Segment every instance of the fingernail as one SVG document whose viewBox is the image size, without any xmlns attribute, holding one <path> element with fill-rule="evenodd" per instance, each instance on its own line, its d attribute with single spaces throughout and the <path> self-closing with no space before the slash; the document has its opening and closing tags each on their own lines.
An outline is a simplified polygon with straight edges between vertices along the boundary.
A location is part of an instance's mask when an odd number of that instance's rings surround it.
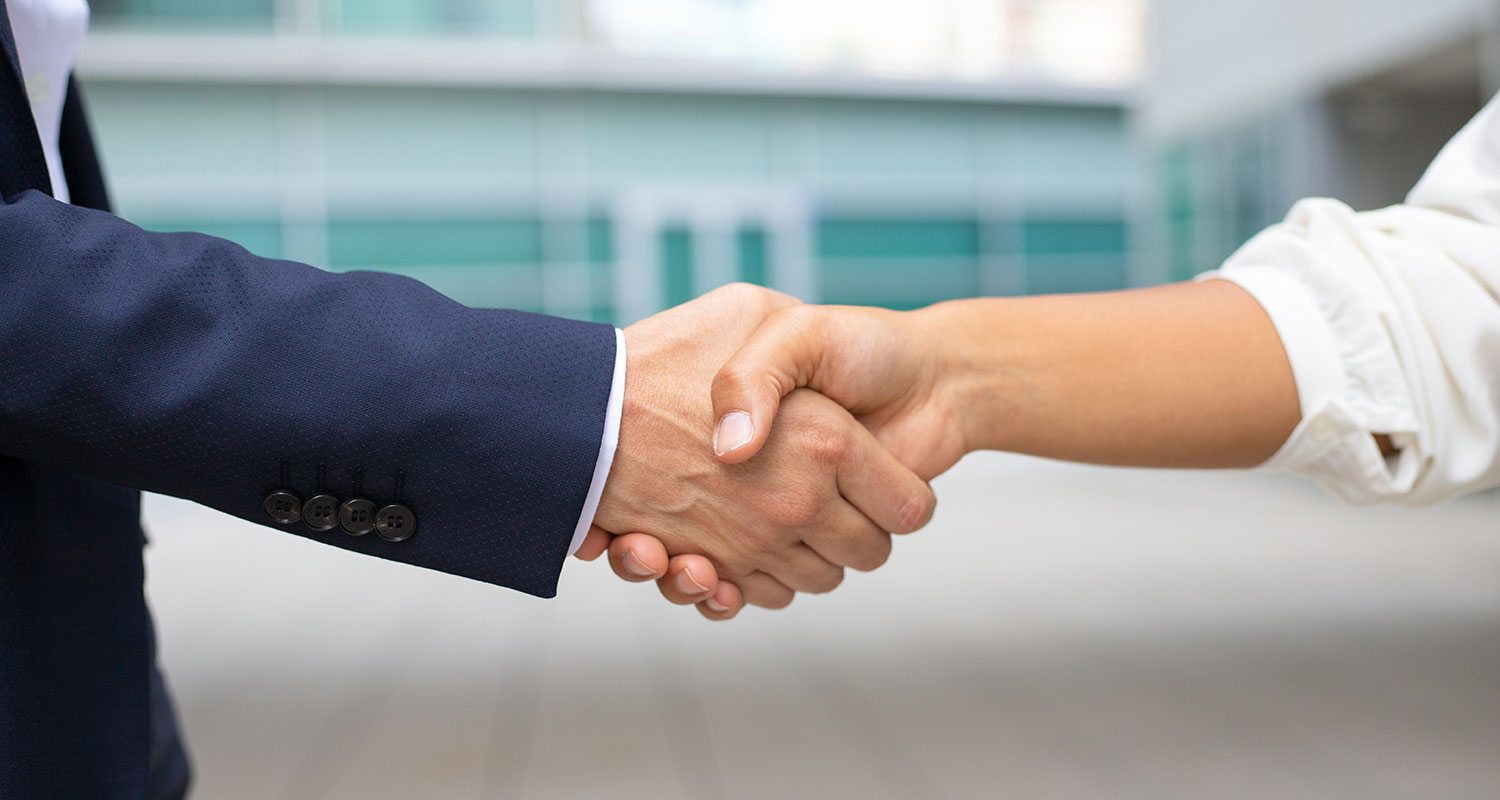
<svg viewBox="0 0 1500 800">
<path fill-rule="evenodd" d="M 714 597 L 710 597 L 704 601 L 704 603 L 708 609 L 714 612 L 719 613 L 727 612 L 729 607 L 721 603 Z"/>
<path fill-rule="evenodd" d="M 716 455 L 721 456 L 749 444 L 753 435 L 754 427 L 749 413 L 741 411 L 736 411 L 727 414 L 721 419 L 715 432 L 714 441 L 714 448 Z"/>
<path fill-rule="evenodd" d="M 708 587 L 702 585 L 696 581 L 688 570 L 684 570 L 679 572 L 675 580 L 678 589 L 683 593 L 689 595 L 701 594 L 708 591 Z"/>
<path fill-rule="evenodd" d="M 627 551 L 622 560 L 626 570 L 637 577 L 648 578 L 654 576 L 656 573 L 642 562 L 635 554 L 634 551 Z"/>
</svg>

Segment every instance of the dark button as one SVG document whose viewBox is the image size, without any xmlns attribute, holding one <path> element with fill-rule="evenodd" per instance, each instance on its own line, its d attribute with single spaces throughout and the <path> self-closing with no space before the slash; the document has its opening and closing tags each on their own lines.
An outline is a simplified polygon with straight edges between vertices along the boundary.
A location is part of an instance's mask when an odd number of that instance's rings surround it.
<svg viewBox="0 0 1500 800">
<path fill-rule="evenodd" d="M 302 516 L 304 521 L 310 529 L 319 532 L 324 532 L 333 529 L 338 523 L 338 518 L 340 501 L 331 495 L 319 494 L 307 500 L 304 504 L 302 510 Z"/>
<path fill-rule="evenodd" d="M 357 498 L 345 502 L 339 509 L 338 516 L 340 524 L 345 532 L 354 536 L 364 536 L 375 530 L 375 522 L 377 510 L 375 503 L 367 499 Z"/>
<path fill-rule="evenodd" d="M 282 490 L 277 490 L 267 495 L 263 502 L 263 509 L 272 520 L 278 524 L 293 524 L 301 519 L 303 504 L 299 497 L 289 492 Z"/>
<path fill-rule="evenodd" d="M 377 512 L 375 522 L 375 528 L 378 534 L 387 541 L 398 542 L 408 539 L 416 532 L 417 521 L 413 512 L 405 506 L 392 504 L 384 507 Z"/>
</svg>

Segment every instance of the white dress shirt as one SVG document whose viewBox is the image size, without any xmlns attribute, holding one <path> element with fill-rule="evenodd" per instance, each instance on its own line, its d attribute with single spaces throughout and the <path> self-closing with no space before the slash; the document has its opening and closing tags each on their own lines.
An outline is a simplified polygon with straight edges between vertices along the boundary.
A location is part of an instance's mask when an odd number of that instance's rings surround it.
<svg viewBox="0 0 1500 800">
<path fill-rule="evenodd" d="M 51 180 L 54 198 L 67 203 L 70 198 L 60 155 L 60 128 L 67 83 L 85 38 L 89 16 L 88 0 L 4 0 L 14 37 L 22 74 Z M 569 553 L 577 550 L 588 531 L 597 509 L 616 449 L 622 413 L 626 356 L 624 334 L 616 329 L 617 349 L 603 435 L 589 490 L 577 522 Z"/>
<path fill-rule="evenodd" d="M 88 0 L 5 0 L 25 87 L 51 179 L 53 196 L 64 202 L 69 202 L 69 193 L 60 155 L 60 126 L 68 79 L 73 69 L 86 34 L 89 16 Z"/>
<path fill-rule="evenodd" d="M 625 339 L 622 331 L 617 328 L 615 333 L 617 345 L 611 392 L 607 403 L 606 418 L 600 448 L 592 481 L 568 552 L 570 556 L 579 549 L 594 519 L 618 444 L 619 431 L 622 419 L 627 356 Z"/>
<path fill-rule="evenodd" d="M 1303 419 L 1266 467 L 1307 475 L 1338 496 L 1355 503 L 1390 501 L 1412 505 L 1436 503 L 1460 494 L 1500 485 L 1500 98 L 1495 99 L 1449 143 L 1402 205 L 1361 214 L 1334 200 L 1314 199 L 1298 203 L 1285 221 L 1252 239 L 1219 270 L 1199 277 L 1231 280 L 1255 296 L 1276 326 L 1295 374 Z M 1400 451 L 1383 458 L 1373 436 L 1388 433 Z"/>
</svg>

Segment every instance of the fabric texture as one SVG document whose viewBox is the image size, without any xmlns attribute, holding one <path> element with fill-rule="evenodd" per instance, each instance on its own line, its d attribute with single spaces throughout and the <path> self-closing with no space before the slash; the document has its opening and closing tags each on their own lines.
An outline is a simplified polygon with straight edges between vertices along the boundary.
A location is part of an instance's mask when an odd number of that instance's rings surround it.
<svg viewBox="0 0 1500 800">
<path fill-rule="evenodd" d="M 1217 270 L 1199 278 L 1232 280 L 1256 297 L 1276 325 L 1296 377 L 1304 419 L 1266 468 L 1308 475 L 1337 496 L 1354 503 L 1428 504 L 1500 484 L 1500 227 L 1500 100 L 1495 100 L 1444 149 L 1403 205 L 1361 214 L 1334 200 L 1314 199 L 1297 204 L 1285 221 L 1254 238 Z M 1390 434 L 1399 452 L 1383 458 L 1373 436 Z"/>
</svg>

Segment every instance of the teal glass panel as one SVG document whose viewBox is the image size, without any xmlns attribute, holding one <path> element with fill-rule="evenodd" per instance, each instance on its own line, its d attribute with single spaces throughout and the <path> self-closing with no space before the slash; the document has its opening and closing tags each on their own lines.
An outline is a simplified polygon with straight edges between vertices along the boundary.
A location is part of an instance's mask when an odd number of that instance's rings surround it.
<svg viewBox="0 0 1500 800">
<path fill-rule="evenodd" d="M 273 222 L 162 220 L 133 220 L 146 229 L 161 232 L 193 232 L 230 240 L 256 255 L 267 258 L 280 258 L 282 253 L 282 237 L 280 224 Z"/>
<path fill-rule="evenodd" d="M 254 22 L 271 23 L 275 10 L 275 0 L 91 0 L 91 16 L 101 21 L 128 23 L 135 20 L 158 22 L 168 20 L 199 21 Z"/>
<path fill-rule="evenodd" d="M 1104 291 L 1125 288 L 1128 278 L 1126 251 L 1126 224 L 1120 220 L 1029 220 L 1024 223 L 1027 291 L 1032 294 L 1044 294 Z"/>
<path fill-rule="evenodd" d="M 959 256 L 976 257 L 979 253 L 979 224 L 974 219 L 871 219 L 835 218 L 822 221 L 819 231 L 818 254 L 824 259 L 883 257 L 948 257 Z"/>
<path fill-rule="evenodd" d="M 325 5 L 325 13 L 332 12 L 330 21 L 338 27 L 351 32 L 438 32 L 499 34 L 525 37 L 534 34 L 537 28 L 533 0 L 404 0 L 347 0 L 341 3 Z"/>
<path fill-rule="evenodd" d="M 833 304 L 868 305 L 907 310 L 954 298 L 975 296 L 979 294 L 979 273 L 977 260 L 948 258 L 944 259 L 877 259 L 861 260 L 845 259 L 823 262 L 820 269 L 822 301 Z"/>
<path fill-rule="evenodd" d="M 1023 227 L 1026 254 L 1123 253 L 1126 248 L 1126 224 L 1120 220 L 1068 220 L 1064 221 L 1048 220 L 1027 220 Z"/>
<path fill-rule="evenodd" d="M 1023 155 L 1019 167 L 1039 185 L 1045 185 L 1048 179 L 1063 177 L 1117 182 L 1124 178 L 1129 160 L 1125 116 L 1120 109 L 1036 108 L 1017 115 L 1017 126 L 1022 139 Z"/>
<path fill-rule="evenodd" d="M 1109 291 L 1125 288 L 1128 280 L 1127 260 L 1124 254 L 1084 254 L 1058 255 L 1028 256 L 1026 272 L 1027 288 L 1029 294 L 1052 294 Z"/>
<path fill-rule="evenodd" d="M 536 93 L 432 87 L 349 86 L 323 92 L 324 162 L 335 188 L 342 177 L 407 177 L 420 182 L 412 188 L 455 177 L 461 180 L 535 181 L 542 156 L 537 146 L 542 124 L 536 114 Z"/>
<path fill-rule="evenodd" d="M 600 217 L 595 217 L 587 220 L 587 260 L 592 263 L 607 263 L 613 261 L 613 225 L 611 220 Z"/>
<path fill-rule="evenodd" d="M 663 232 L 661 238 L 661 252 L 664 293 L 669 307 L 678 305 L 693 299 L 693 242 L 689 232 L 681 229 L 668 229 Z"/>
<path fill-rule="evenodd" d="M 1160 167 L 1162 184 L 1165 193 L 1169 278 L 1176 281 L 1187 280 L 1198 271 L 1195 261 L 1195 228 L 1199 211 L 1195 202 L 1192 156 L 1187 149 L 1179 147 L 1171 150 L 1162 158 Z"/>
<path fill-rule="evenodd" d="M 524 311 L 541 312 L 544 306 L 544 283 L 541 267 L 531 264 L 493 265 L 409 265 L 385 268 L 378 271 L 402 274 L 420 281 L 446 296 L 471 307 L 516 309 Z"/>
<path fill-rule="evenodd" d="M 750 283 L 765 286 L 769 279 L 769 270 L 767 248 L 767 236 L 763 230 L 755 229 L 749 229 L 738 232 L 738 258 L 740 280 Z"/>
<path fill-rule="evenodd" d="M 939 176 L 968 185 L 979 172 L 975 132 L 982 113 L 973 106 L 938 103 L 915 103 L 884 101 L 838 100 L 819 103 L 811 117 L 816 136 L 816 167 L 823 179 L 832 180 L 878 176 L 927 179 Z"/>
<path fill-rule="evenodd" d="M 593 262 L 589 264 L 590 274 L 591 300 L 591 321 L 613 324 L 617 322 L 614 304 L 614 275 L 613 264 L 606 262 Z"/>
<path fill-rule="evenodd" d="M 328 226 L 329 263 L 335 268 L 473 264 L 539 264 L 543 259 L 541 222 L 535 219 L 507 220 L 333 220 Z"/>
<path fill-rule="evenodd" d="M 602 92 L 589 95 L 581 108 L 585 135 L 584 167 L 591 175 L 628 176 L 652 179 L 721 180 L 763 180 L 774 170 L 768 103 L 754 99 L 729 96 Z"/>
<path fill-rule="evenodd" d="M 265 203 L 266 211 L 238 211 L 234 213 L 270 215 L 274 219 L 278 195 L 274 180 L 278 167 L 277 91 L 260 86 L 167 84 L 100 80 L 87 83 L 89 104 L 110 178 L 120 189 L 123 208 L 138 214 L 131 186 L 140 181 L 150 183 L 165 179 L 206 180 L 205 196 L 190 198 L 176 196 L 175 201 L 189 203 L 181 213 L 168 208 L 142 217 L 204 216 L 227 217 L 227 212 L 203 213 L 198 208 L 217 208 L 226 194 L 236 196 L 235 207 L 242 209 L 256 198 Z M 252 196 L 233 186 L 217 184 L 218 178 L 244 178 Z"/>
<path fill-rule="evenodd" d="M 617 320 L 614 305 L 614 232 L 612 220 L 604 217 L 592 217 L 587 222 L 587 257 L 590 273 L 591 301 L 591 321 L 614 324 Z"/>
</svg>

